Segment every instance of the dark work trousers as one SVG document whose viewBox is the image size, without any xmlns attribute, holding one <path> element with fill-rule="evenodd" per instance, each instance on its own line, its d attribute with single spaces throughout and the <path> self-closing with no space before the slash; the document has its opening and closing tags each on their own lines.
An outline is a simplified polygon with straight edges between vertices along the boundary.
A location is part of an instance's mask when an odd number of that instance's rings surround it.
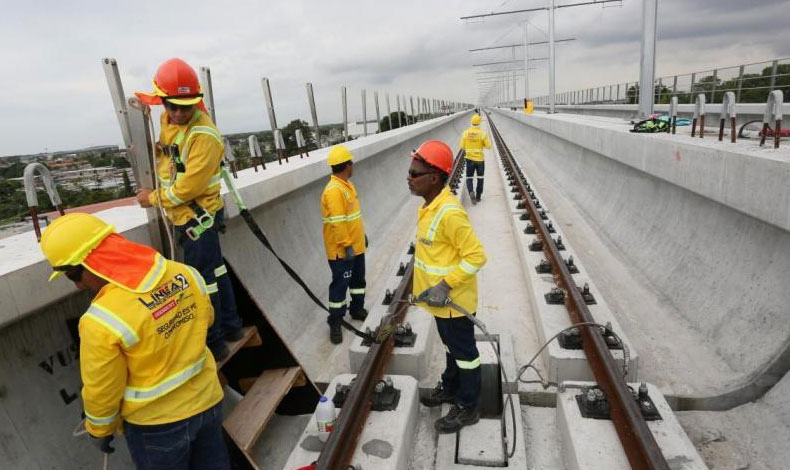
<svg viewBox="0 0 790 470">
<path fill-rule="evenodd" d="M 124 432 L 126 441 L 137 470 L 230 470 L 230 462 L 222 431 L 222 402 L 205 411 L 189 418 L 171 423 L 156 425 L 138 425 L 124 422 Z"/>
<path fill-rule="evenodd" d="M 329 302 L 328 306 L 330 311 L 328 322 L 332 324 L 342 319 L 346 312 L 347 305 L 345 292 L 350 291 L 351 302 L 349 308 L 351 312 L 360 312 L 364 307 L 366 282 L 365 277 L 365 260 L 364 253 L 355 256 L 353 260 L 346 261 L 342 259 L 329 260 L 329 264 L 332 274 L 332 280 L 329 287 Z"/>
<path fill-rule="evenodd" d="M 207 334 L 207 343 L 210 348 L 224 340 L 225 335 L 236 330 L 242 326 L 242 321 L 238 314 L 233 288 L 223 258 L 219 238 L 219 228 L 223 226 L 224 208 L 215 214 L 214 226 L 202 233 L 196 242 L 185 235 L 186 228 L 198 224 L 193 220 L 183 226 L 176 226 L 177 237 L 184 253 L 184 263 L 193 267 L 198 270 L 205 280 L 210 296 L 214 312 L 214 321 Z"/>
<path fill-rule="evenodd" d="M 435 317 L 438 331 L 441 339 L 445 346 L 446 354 L 446 368 L 442 375 L 443 388 L 456 396 L 457 404 L 464 408 L 476 408 L 481 391 L 481 380 L 480 359 L 474 336 L 474 324 L 464 316 L 451 318 L 443 318 Z"/>
<path fill-rule="evenodd" d="M 467 159 L 466 162 L 466 176 L 467 188 L 470 196 L 475 195 L 479 199 L 483 192 L 484 177 L 485 165 L 485 161 L 474 161 Z M 477 173 L 477 183 L 476 194 L 473 189 L 474 174 Z"/>
</svg>

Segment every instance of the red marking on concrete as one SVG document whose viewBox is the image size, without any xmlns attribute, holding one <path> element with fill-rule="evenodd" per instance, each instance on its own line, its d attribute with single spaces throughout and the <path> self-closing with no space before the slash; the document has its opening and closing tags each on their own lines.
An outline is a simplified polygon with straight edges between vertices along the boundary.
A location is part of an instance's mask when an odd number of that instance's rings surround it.
<svg viewBox="0 0 790 470">
<path fill-rule="evenodd" d="M 674 157 L 676 161 L 680 162 L 681 160 L 681 156 L 680 152 L 676 150 L 674 154 Z"/>
</svg>

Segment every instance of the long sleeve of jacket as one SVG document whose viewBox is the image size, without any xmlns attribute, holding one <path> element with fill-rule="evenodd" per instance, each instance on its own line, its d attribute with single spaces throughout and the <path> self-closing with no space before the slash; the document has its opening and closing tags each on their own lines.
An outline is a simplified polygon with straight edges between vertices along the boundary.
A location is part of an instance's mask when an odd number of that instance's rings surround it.
<svg viewBox="0 0 790 470">
<path fill-rule="evenodd" d="M 86 415 L 86 428 L 93 437 L 104 437 L 112 434 L 120 423 L 120 411 L 126 385 L 127 367 L 125 358 L 121 351 L 120 339 L 112 334 L 102 325 L 93 320 L 84 319 L 79 323 L 80 345 L 80 368 L 83 385 L 82 394 L 84 410 Z"/>
<path fill-rule="evenodd" d="M 209 135 L 197 135 L 191 140 L 187 160 L 185 166 L 185 173 L 169 187 L 160 187 L 159 191 L 152 192 L 148 201 L 154 206 L 158 205 L 160 199 L 163 207 L 168 209 L 190 202 L 205 192 L 211 182 L 212 178 L 217 172 L 224 150 L 222 145 Z"/>
<path fill-rule="evenodd" d="M 325 211 L 324 218 L 329 220 L 330 225 L 330 229 L 337 244 L 343 247 L 351 246 L 353 243 L 348 228 L 348 223 L 345 218 L 348 216 L 347 202 L 340 189 L 334 188 L 325 193 L 324 208 Z"/>
<path fill-rule="evenodd" d="M 483 247 L 473 230 L 467 215 L 459 211 L 446 214 L 444 222 L 445 226 L 443 230 L 452 245 L 456 247 L 461 258 L 461 262 L 443 279 L 452 288 L 458 287 L 472 278 L 487 261 Z"/>
</svg>

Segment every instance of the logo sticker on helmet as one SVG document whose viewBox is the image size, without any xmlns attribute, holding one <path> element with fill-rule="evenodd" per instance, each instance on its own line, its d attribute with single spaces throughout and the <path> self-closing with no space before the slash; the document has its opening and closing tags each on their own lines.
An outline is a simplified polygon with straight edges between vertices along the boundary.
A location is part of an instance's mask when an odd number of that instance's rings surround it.
<svg viewBox="0 0 790 470">
<path fill-rule="evenodd" d="M 191 88 L 187 86 L 179 86 L 177 90 L 177 93 L 180 94 L 187 94 L 191 92 Z"/>
</svg>

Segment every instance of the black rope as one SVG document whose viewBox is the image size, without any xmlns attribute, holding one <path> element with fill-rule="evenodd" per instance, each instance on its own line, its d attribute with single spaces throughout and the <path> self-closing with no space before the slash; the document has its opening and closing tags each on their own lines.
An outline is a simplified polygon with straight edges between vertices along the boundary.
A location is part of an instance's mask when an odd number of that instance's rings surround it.
<svg viewBox="0 0 790 470">
<path fill-rule="evenodd" d="M 250 229 L 256 237 L 277 259 L 283 268 L 296 283 L 300 285 L 310 299 L 323 310 L 329 313 L 329 310 L 322 302 L 311 290 L 293 268 L 278 255 L 250 212 L 246 209 L 241 209 L 240 214 L 243 218 Z M 361 331 L 345 320 L 341 318 L 340 324 L 345 328 L 361 338 L 376 343 L 380 342 L 373 337 Z"/>
</svg>

